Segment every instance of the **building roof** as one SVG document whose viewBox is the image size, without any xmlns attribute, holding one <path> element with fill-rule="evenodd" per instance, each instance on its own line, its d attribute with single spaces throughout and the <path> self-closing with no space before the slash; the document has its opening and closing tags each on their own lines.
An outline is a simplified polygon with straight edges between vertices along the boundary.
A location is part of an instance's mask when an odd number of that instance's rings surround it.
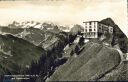
<svg viewBox="0 0 128 82">
<path fill-rule="evenodd" d="M 100 22 L 100 21 L 87 21 L 82 23 L 89 23 L 89 22 L 98 22 L 98 23 L 103 24 L 103 23 Z M 110 25 L 106 25 L 105 23 L 104 25 L 109 26 L 110 27 Z M 111 26 L 111 27 L 113 27 Z"/>
<path fill-rule="evenodd" d="M 85 21 L 87 22 L 82 22 L 84 23 L 95 22 L 100 22 L 98 21 Z"/>
</svg>

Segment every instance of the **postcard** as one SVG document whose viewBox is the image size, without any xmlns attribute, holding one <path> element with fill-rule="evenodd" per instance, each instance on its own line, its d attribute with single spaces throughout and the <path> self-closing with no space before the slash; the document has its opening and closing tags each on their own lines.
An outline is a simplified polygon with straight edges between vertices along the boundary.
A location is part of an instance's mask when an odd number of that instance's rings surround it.
<svg viewBox="0 0 128 82">
<path fill-rule="evenodd" d="M 128 49 L 128 0 L 0 0 L 0 82 L 40 82 L 59 81 L 57 82 L 66 81 L 76 82 L 83 81 L 128 81 Z"/>
</svg>

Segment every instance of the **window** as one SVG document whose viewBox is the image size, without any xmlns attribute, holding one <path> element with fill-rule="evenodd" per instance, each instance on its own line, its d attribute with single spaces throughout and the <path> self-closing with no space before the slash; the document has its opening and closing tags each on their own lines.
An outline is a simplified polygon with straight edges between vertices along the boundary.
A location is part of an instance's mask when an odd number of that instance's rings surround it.
<svg viewBox="0 0 128 82">
<path fill-rule="evenodd" d="M 87 29 L 85 29 L 85 32 L 87 32 Z"/>
<path fill-rule="evenodd" d="M 89 29 L 89 32 L 93 31 L 91 30 L 93 29 Z"/>
<path fill-rule="evenodd" d="M 96 33 L 94 32 L 93 34 L 95 38 Z"/>
<path fill-rule="evenodd" d="M 94 31 L 96 31 L 95 28 Z"/>
<path fill-rule="evenodd" d="M 91 28 L 91 26 L 88 27 Z"/>
<path fill-rule="evenodd" d="M 89 25 L 91 25 L 91 22 L 89 22 Z"/>
</svg>

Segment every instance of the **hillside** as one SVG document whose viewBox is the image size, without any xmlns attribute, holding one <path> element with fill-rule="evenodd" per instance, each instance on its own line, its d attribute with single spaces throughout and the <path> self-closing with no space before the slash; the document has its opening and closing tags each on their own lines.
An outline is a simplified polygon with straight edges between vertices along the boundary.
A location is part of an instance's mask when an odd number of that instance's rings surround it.
<svg viewBox="0 0 128 82">
<path fill-rule="evenodd" d="M 35 63 L 40 59 L 40 57 L 44 56 L 44 57 L 46 56 L 46 52 L 40 47 L 38 47 L 22 39 L 15 37 L 11 35 L 7 34 L 8 35 L 0 35 L 0 75 L 7 74 L 20 74 L 24 73 L 25 69 L 29 68 L 30 67 L 31 67 L 32 62 L 36 62 Z"/>
<path fill-rule="evenodd" d="M 9 33 L 14 35 L 20 33 L 25 29 L 21 28 L 10 28 L 7 26 L 0 26 L 0 31 L 1 35 L 3 33 Z"/>
<path fill-rule="evenodd" d="M 100 22 L 104 24 L 109 25 L 113 27 L 113 39 L 112 44 L 113 46 L 117 44 L 119 44 L 120 48 L 122 51 L 122 52 L 127 53 L 128 46 L 127 37 L 126 36 L 122 31 L 116 23 L 115 25 L 115 23 L 111 18 L 107 18 L 100 21 Z"/>
<path fill-rule="evenodd" d="M 100 44 L 94 43 L 88 42 L 90 43 L 85 44 L 81 50 L 77 57 L 73 56 L 71 56 L 67 62 L 63 65 L 58 68 L 57 69 L 55 73 L 48 79 L 46 80 L 49 81 L 81 81 L 96 80 L 98 79 L 103 75 L 114 68 L 119 65 L 121 60 L 120 61 L 120 56 L 118 52 L 116 50 L 109 47 L 104 46 Z"/>
<path fill-rule="evenodd" d="M 36 46 L 32 43 L 21 38 L 19 38 L 9 34 L 0 35 L 0 69 L 0 74 L 3 75 L 7 74 L 11 75 L 24 74 L 36 74 L 40 76 L 37 80 L 35 77 L 33 81 L 35 81 L 41 79 L 41 81 L 43 81 L 54 72 L 56 67 L 57 67 L 65 62 L 65 60 L 59 60 L 58 62 L 58 58 L 61 58 L 62 56 L 63 49 L 66 45 L 68 43 L 68 39 L 66 34 L 64 33 L 59 34 L 61 35 L 55 35 L 59 38 L 53 43 L 50 42 L 55 38 L 51 38 L 51 39 L 46 41 L 48 44 L 52 44 L 48 48 L 44 50 L 42 47 Z M 32 78 L 28 81 L 30 81 L 34 78 Z"/>
<path fill-rule="evenodd" d="M 32 43 L 37 46 L 38 46 L 40 42 L 42 42 L 45 38 L 45 32 L 39 29 L 35 28 L 31 28 L 33 27 L 29 28 L 23 28 L 25 29 L 21 32 L 15 35 L 18 37 L 28 41 Z"/>
<path fill-rule="evenodd" d="M 41 79 L 43 81 L 45 80 L 47 76 L 54 72 L 56 66 L 60 65 L 55 63 L 57 62 L 55 62 L 58 58 L 62 57 L 63 48 L 68 44 L 69 40 L 69 36 L 67 33 L 59 31 L 57 32 L 53 32 L 57 30 L 53 29 L 47 30 L 43 30 L 36 28 L 31 27 L 29 28 L 17 28 L 1 27 L 1 43 L 0 45 L 5 44 L 2 46 L 1 47 L 1 62 L 2 68 L 0 73 L 1 75 L 6 74 L 36 74 L 41 76 L 37 79 Z M 4 61 L 7 61 L 8 65 L 6 66 L 5 65 Z M 6 67 L 6 70 L 4 70 L 5 68 Z M 53 69 L 50 68 L 53 67 Z M 35 78 L 34 82 L 36 80 Z M 4 46 L 4 50 L 3 47 Z"/>
</svg>

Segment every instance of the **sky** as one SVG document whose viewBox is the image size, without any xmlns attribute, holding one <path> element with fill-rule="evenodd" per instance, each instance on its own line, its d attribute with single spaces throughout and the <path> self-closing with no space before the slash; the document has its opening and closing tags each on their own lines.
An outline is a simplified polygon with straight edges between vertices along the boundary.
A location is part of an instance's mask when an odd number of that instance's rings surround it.
<svg viewBox="0 0 128 82">
<path fill-rule="evenodd" d="M 24 1 L 18 0 L 16 1 L 0 1 L 0 25 L 6 25 L 13 22 L 14 20 L 20 22 L 25 21 L 29 21 L 33 20 L 34 21 L 43 22 L 47 21 L 55 23 L 60 25 L 64 25 L 71 26 L 75 24 L 79 24 L 83 26 L 84 26 L 83 22 L 86 21 L 99 21 L 108 17 L 112 18 L 116 24 L 120 27 L 123 32 L 128 36 L 128 29 L 127 24 L 128 26 L 127 9 L 127 0 L 28 0 Z"/>
</svg>

